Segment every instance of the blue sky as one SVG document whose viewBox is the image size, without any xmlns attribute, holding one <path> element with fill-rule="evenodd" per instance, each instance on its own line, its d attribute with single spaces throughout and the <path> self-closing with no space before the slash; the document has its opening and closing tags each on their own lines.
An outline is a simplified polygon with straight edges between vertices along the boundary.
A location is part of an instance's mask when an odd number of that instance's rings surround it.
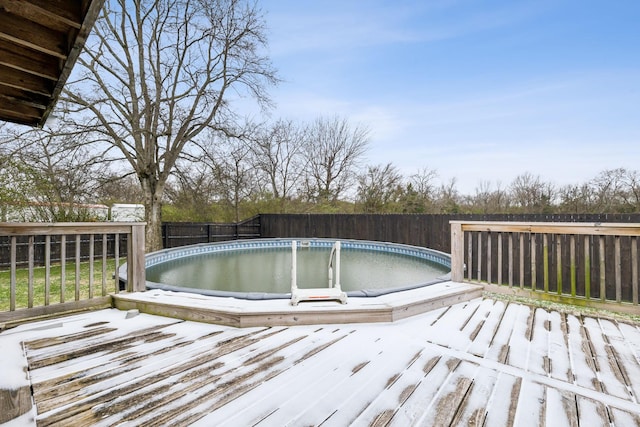
<svg viewBox="0 0 640 427">
<path fill-rule="evenodd" d="M 558 185 L 587 182 L 602 170 L 623 167 L 640 171 L 640 0 L 532 0 L 404 0 L 264 0 L 260 3 L 268 21 L 270 58 L 284 81 L 270 92 L 277 105 L 272 117 L 311 120 L 319 116 L 339 115 L 371 128 L 371 143 L 366 162 L 371 165 L 392 163 L 407 177 L 422 168 L 436 169 L 442 182 L 455 178 L 460 192 L 471 195 L 482 180 L 506 187 L 517 175 L 528 171 Z"/>
</svg>

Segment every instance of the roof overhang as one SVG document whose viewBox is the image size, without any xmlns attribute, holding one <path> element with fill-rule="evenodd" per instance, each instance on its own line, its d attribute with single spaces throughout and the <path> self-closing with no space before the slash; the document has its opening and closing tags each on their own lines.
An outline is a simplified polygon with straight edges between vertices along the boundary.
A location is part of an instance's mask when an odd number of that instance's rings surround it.
<svg viewBox="0 0 640 427">
<path fill-rule="evenodd" d="M 43 126 L 55 105 L 78 57 L 105 0 L 0 0 L 0 121 L 4 121 L 34 126 Z"/>
</svg>

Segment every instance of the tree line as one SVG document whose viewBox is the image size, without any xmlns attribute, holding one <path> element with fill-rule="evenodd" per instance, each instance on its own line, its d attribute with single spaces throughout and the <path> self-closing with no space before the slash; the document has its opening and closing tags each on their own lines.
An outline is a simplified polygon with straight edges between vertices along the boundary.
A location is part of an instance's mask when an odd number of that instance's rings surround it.
<svg viewBox="0 0 640 427">
<path fill-rule="evenodd" d="M 203 1 L 169 0 L 106 0 L 100 14 L 51 117 L 59 117 L 42 128 L 33 130 L 0 125 L 0 203 L 4 206 L 38 203 L 48 220 L 63 221 L 82 219 L 68 204 L 89 203 L 144 203 L 147 251 L 161 249 L 161 221 L 237 221 L 261 212 L 365 212 L 369 213 L 538 212 L 640 212 L 638 172 L 621 169 L 603 171 L 587 183 L 559 188 L 530 173 L 524 173 L 504 187 L 500 183 L 480 182 L 473 194 L 459 194 L 455 180 L 439 181 L 437 170 L 427 167 L 404 177 L 394 164 L 367 165 L 364 161 L 371 137 L 369 128 L 339 116 L 321 116 L 305 124 L 287 119 L 269 120 L 272 105 L 268 90 L 281 81 L 270 59 L 264 13 L 255 0 L 217 0 Z M 249 104 L 260 107 L 260 115 L 250 120 L 241 111 Z"/>
<path fill-rule="evenodd" d="M 247 127 L 238 137 L 217 132 L 207 133 L 211 140 L 202 142 L 202 152 L 198 155 L 185 156 L 177 161 L 163 197 L 163 220 L 169 221 L 237 222 L 259 213 L 613 213 L 640 213 L 640 172 L 621 168 L 602 171 L 584 183 L 559 186 L 529 172 L 524 172 L 504 186 L 500 182 L 481 181 L 471 194 L 463 194 L 457 189 L 455 179 L 444 182 L 439 179 L 438 170 L 425 167 L 410 175 L 402 175 L 393 163 L 374 165 L 364 164 L 370 140 L 370 130 L 364 125 L 352 125 L 345 117 L 318 117 L 310 123 L 283 120 Z M 0 201 L 5 204 L 39 203 L 43 208 L 43 219 L 62 221 L 89 219 L 88 214 L 69 206 L 74 203 L 141 203 L 144 197 L 134 175 L 115 170 L 73 138 L 52 132 L 43 138 L 40 131 L 36 137 L 31 133 L 5 139 L 0 149 Z"/>
</svg>

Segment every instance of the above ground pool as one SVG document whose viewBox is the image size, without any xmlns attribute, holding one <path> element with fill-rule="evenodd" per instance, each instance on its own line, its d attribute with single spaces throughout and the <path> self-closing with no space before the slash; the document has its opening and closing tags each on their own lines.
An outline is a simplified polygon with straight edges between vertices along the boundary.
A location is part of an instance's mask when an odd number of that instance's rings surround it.
<svg viewBox="0 0 640 427">
<path fill-rule="evenodd" d="M 266 239 L 244 240 L 195 245 L 168 249 L 146 255 L 146 270 L 147 288 L 249 299 L 291 298 L 292 254 L 292 241 L 296 241 L 295 270 L 298 288 L 320 288 L 327 287 L 328 276 L 327 271 L 335 239 Z M 379 242 L 340 239 L 339 281 L 342 289 L 350 297 L 373 296 L 420 287 L 448 280 L 450 269 L 450 258 L 448 254 L 429 249 L 405 245 Z"/>
</svg>

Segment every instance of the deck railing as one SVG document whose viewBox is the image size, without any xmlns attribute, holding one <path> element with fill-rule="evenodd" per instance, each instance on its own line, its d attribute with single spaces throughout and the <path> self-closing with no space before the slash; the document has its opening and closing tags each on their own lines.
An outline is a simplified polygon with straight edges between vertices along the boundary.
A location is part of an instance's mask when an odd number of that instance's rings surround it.
<svg viewBox="0 0 640 427">
<path fill-rule="evenodd" d="M 3 242 L 0 256 L 9 267 L 0 273 L 0 323 L 71 311 L 110 306 L 111 300 L 110 293 L 120 292 L 120 282 L 117 268 L 122 262 L 127 261 L 127 291 L 139 291 L 145 289 L 145 277 L 144 260 L 145 252 L 144 223 L 0 223 L 0 238 Z M 37 266 L 34 260 L 36 250 L 45 252 L 43 266 Z M 18 251 L 26 251 L 27 266 L 19 265 Z"/>
<path fill-rule="evenodd" d="M 616 223 L 545 223 L 456 221 L 451 221 L 451 243 L 452 281 L 482 283 L 487 290 L 598 308 L 607 308 L 640 315 L 638 289 L 638 273 L 640 266 L 638 255 L 638 237 L 640 233 L 640 224 Z"/>
</svg>

